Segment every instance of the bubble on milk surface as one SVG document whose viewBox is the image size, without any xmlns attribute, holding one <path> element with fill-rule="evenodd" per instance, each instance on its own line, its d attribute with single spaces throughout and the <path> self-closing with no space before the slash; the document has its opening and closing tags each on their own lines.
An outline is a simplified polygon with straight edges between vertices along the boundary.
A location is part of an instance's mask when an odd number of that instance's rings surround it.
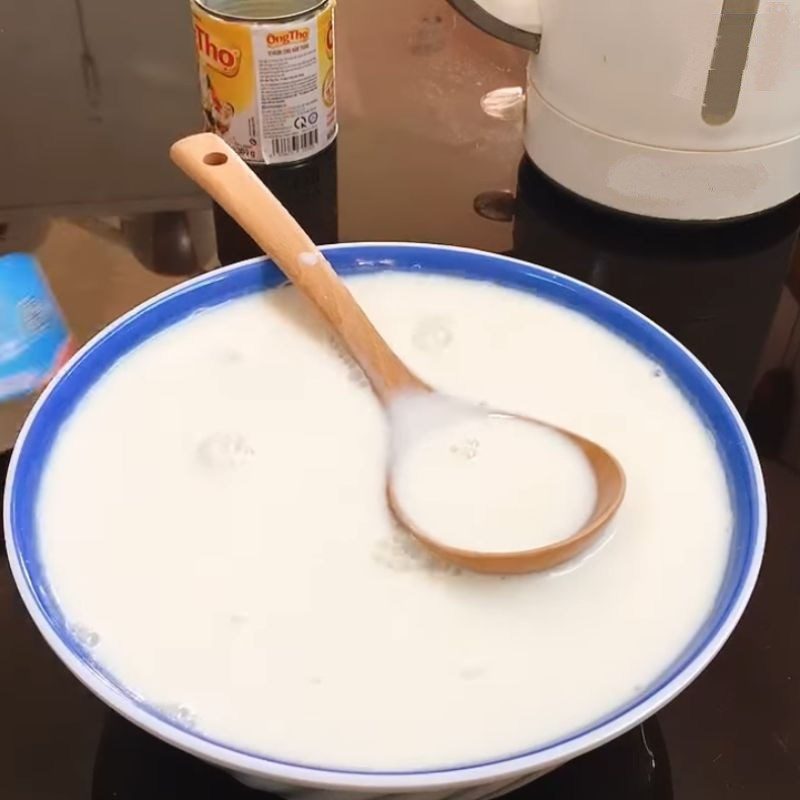
<svg viewBox="0 0 800 800">
<path fill-rule="evenodd" d="M 216 432 L 203 439 L 197 447 L 197 458 L 202 465 L 211 470 L 220 471 L 234 470 L 242 467 L 254 458 L 255 451 L 243 435 L 236 432 Z"/>
<path fill-rule="evenodd" d="M 446 317 L 438 316 L 429 316 L 420 320 L 417 324 L 412 335 L 412 341 L 416 348 L 426 353 L 434 355 L 442 353 L 449 347 L 453 340 L 452 323 Z"/>
<path fill-rule="evenodd" d="M 346 350 L 337 337 L 330 333 L 327 338 L 327 342 L 335 358 L 345 366 L 347 379 L 354 385 L 360 388 L 364 388 L 369 387 L 369 381 L 365 373 Z"/>
<path fill-rule="evenodd" d="M 90 649 L 96 647 L 100 641 L 100 637 L 98 633 L 85 626 L 78 624 L 74 624 L 70 626 L 72 634 L 79 643 L 85 647 Z"/>
<path fill-rule="evenodd" d="M 478 456 L 480 447 L 480 441 L 474 437 L 468 437 L 460 441 L 452 444 L 449 449 L 452 454 L 457 457 L 466 461 L 470 461 L 474 459 Z"/>
<path fill-rule="evenodd" d="M 220 364 L 227 366 L 234 366 L 244 362 L 244 355 L 241 351 L 231 347 L 225 347 L 218 352 L 217 359 Z"/>
<path fill-rule="evenodd" d="M 372 552 L 372 557 L 378 564 L 395 572 L 405 573 L 414 572 L 424 572 L 435 574 L 458 576 L 462 574 L 462 570 L 458 567 L 443 560 L 430 551 L 414 538 L 413 534 L 406 529 L 399 523 L 394 523 L 389 535 L 380 539 L 375 545 Z"/>
<path fill-rule="evenodd" d="M 477 680 L 485 676 L 487 671 L 485 667 L 474 665 L 470 665 L 462 668 L 459 672 L 459 678 L 466 681 Z"/>
<path fill-rule="evenodd" d="M 183 728 L 190 729 L 196 727 L 196 716 L 188 706 L 177 703 L 161 704 L 156 706 L 156 710 L 161 713 L 164 717 Z"/>
<path fill-rule="evenodd" d="M 369 386 L 369 381 L 363 370 L 358 365 L 354 364 L 348 370 L 347 376 L 349 381 L 361 389 Z"/>
</svg>

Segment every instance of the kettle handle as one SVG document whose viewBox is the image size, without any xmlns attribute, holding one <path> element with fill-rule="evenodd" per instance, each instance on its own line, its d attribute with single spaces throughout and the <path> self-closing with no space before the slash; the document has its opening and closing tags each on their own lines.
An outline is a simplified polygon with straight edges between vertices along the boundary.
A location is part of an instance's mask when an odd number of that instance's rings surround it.
<svg viewBox="0 0 800 800">
<path fill-rule="evenodd" d="M 523 27 L 518 27 L 502 20 L 490 13 L 477 0 L 447 0 L 450 4 L 463 16 L 480 29 L 497 38 L 536 53 L 539 53 L 542 33 L 542 25 L 539 4 L 539 0 L 529 0 L 530 10 Z"/>
</svg>

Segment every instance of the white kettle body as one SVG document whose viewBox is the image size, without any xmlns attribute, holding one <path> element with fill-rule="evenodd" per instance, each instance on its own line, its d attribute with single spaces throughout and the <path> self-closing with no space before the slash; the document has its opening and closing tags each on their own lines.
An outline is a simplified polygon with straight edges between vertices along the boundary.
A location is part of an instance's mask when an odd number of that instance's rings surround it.
<svg viewBox="0 0 800 800">
<path fill-rule="evenodd" d="M 583 197 L 621 211 L 674 220 L 717 220 L 754 214 L 777 205 L 800 193 L 800 0 L 495 0 L 450 0 L 462 13 L 487 31 L 532 50 L 528 73 L 525 145 L 532 160 L 549 177 Z"/>
</svg>

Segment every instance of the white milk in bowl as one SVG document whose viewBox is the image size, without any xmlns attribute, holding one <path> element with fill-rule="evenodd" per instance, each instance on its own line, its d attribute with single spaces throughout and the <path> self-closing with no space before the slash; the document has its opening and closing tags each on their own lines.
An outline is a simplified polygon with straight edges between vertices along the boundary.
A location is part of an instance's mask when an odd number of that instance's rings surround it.
<svg viewBox="0 0 800 800">
<path fill-rule="evenodd" d="M 60 432 L 43 476 L 38 511 L 42 558 L 55 596 L 65 616 L 107 672 L 145 702 L 212 740 L 291 763 L 363 771 L 414 771 L 484 762 L 533 750 L 585 727 L 633 701 L 675 661 L 707 618 L 721 584 L 732 536 L 732 513 L 725 475 L 710 434 L 687 400 L 659 368 L 631 345 L 576 312 L 522 292 L 458 278 L 389 272 L 350 279 L 348 284 L 390 344 L 423 380 L 449 394 L 546 421 L 596 441 L 618 457 L 628 477 L 628 494 L 607 535 L 592 551 L 552 572 L 511 577 L 479 576 L 439 563 L 393 522 L 384 499 L 388 436 L 384 413 L 359 370 L 333 345 L 329 333 L 292 288 L 232 300 L 171 327 L 126 356 L 92 388 Z"/>
</svg>

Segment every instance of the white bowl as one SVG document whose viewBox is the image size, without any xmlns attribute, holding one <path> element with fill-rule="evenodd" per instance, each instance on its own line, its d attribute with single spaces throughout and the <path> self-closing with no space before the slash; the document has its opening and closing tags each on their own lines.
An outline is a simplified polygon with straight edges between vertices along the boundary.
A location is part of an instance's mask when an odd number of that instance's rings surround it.
<svg viewBox="0 0 800 800">
<path fill-rule="evenodd" d="M 710 374 L 683 346 L 638 312 L 584 284 L 536 266 L 495 255 L 435 245 L 349 244 L 324 248 L 335 269 L 343 273 L 362 273 L 386 269 L 447 274 L 497 283 L 520 291 L 531 292 L 586 314 L 635 345 L 663 367 L 690 400 L 711 431 L 727 475 L 736 520 L 727 568 L 713 609 L 684 652 L 679 652 L 660 678 L 623 707 L 560 738 L 504 757 L 437 770 L 393 772 L 348 771 L 288 762 L 241 750 L 183 727 L 140 700 L 103 669 L 69 629 L 50 590 L 37 547 L 36 505 L 43 465 L 65 419 L 87 391 L 120 357 L 164 328 L 197 311 L 252 292 L 267 290 L 283 283 L 284 278 L 271 262 L 261 259 L 240 263 L 191 280 L 146 302 L 101 332 L 64 367 L 40 398 L 23 429 L 10 465 L 4 511 L 9 561 L 21 595 L 32 618 L 53 650 L 87 687 L 119 713 L 161 739 L 236 774 L 243 782 L 291 796 L 315 794 L 318 789 L 363 795 L 396 792 L 425 792 L 431 799 L 456 794 L 469 798 L 502 793 L 585 751 L 593 749 L 645 720 L 685 688 L 713 658 L 737 624 L 755 584 L 765 544 L 766 511 L 763 483 L 755 451 L 738 413 Z"/>
</svg>

